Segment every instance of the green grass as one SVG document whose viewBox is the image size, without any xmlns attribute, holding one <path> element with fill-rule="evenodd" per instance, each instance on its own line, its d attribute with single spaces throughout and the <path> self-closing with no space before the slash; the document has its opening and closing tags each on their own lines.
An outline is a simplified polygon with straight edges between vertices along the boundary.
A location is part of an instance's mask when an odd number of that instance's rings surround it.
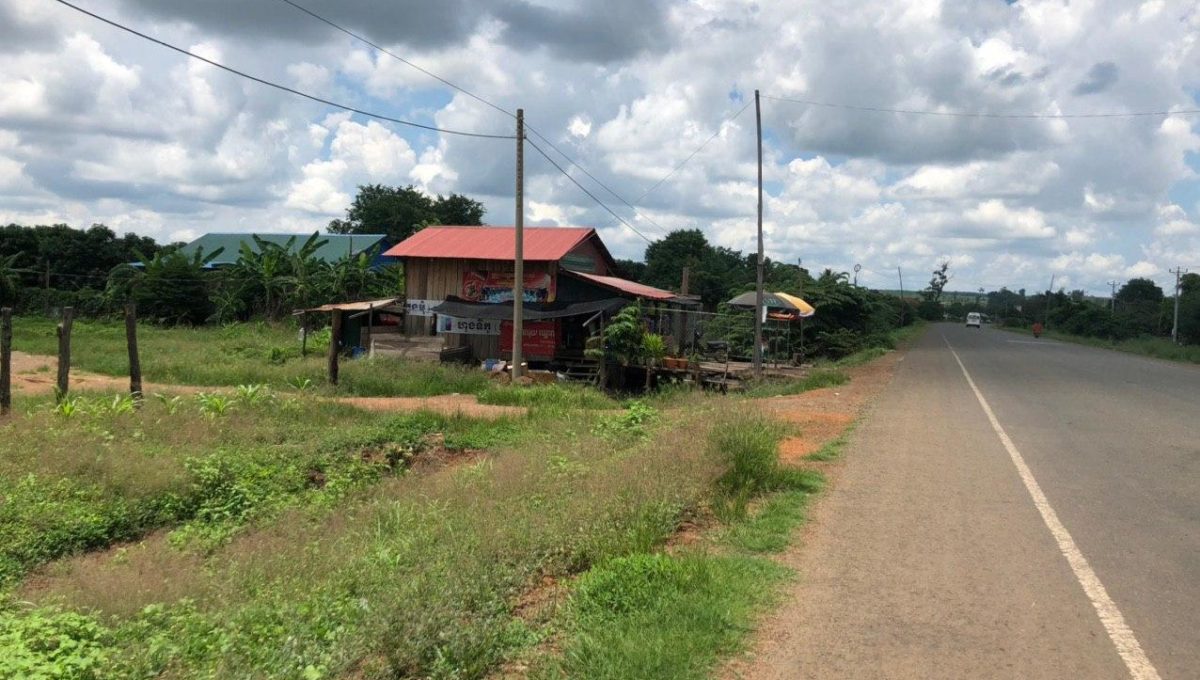
<svg viewBox="0 0 1200 680">
<path fill-rule="evenodd" d="M 611 560 L 589 571 L 576 584 L 570 606 L 568 637 L 559 662 L 541 670 L 534 677 L 628 680 L 704 678 L 719 659 L 739 650 L 758 610 L 772 600 L 776 586 L 789 575 L 785 568 L 763 559 L 686 553 L 678 555 L 642 554 Z"/>
<path fill-rule="evenodd" d="M 853 429 L 853 425 L 836 438 L 825 443 L 820 450 L 810 454 L 805 457 L 809 460 L 821 462 L 827 462 L 835 460 L 840 457 L 845 446 Z"/>
<path fill-rule="evenodd" d="M 791 574 L 787 569 L 757 554 L 782 551 L 789 543 L 794 528 L 804 521 L 804 510 L 811 495 L 819 491 L 824 481 L 819 473 L 779 465 L 778 444 L 786 428 L 761 416 L 739 414 L 722 419 L 709 433 L 708 451 L 722 463 L 723 473 L 714 482 L 711 501 L 715 506 L 738 507 L 741 512 L 717 511 L 724 521 L 719 552 L 685 551 L 673 554 L 653 553 L 636 554 L 597 564 L 575 582 L 568 604 L 559 616 L 562 638 L 560 651 L 542 658 L 533 675 L 538 678 L 707 678 L 719 659 L 740 649 L 759 612 L 773 600 L 780 584 Z M 750 509 L 746 501 L 762 498 Z"/>
<path fill-rule="evenodd" d="M 135 493 L 157 497 L 152 481 L 166 494 L 202 488 L 191 514 L 163 519 L 173 537 L 191 525 L 202 540 L 213 527 L 238 526 L 195 552 L 194 541 L 152 540 L 130 544 L 105 559 L 53 564 L 47 569 L 42 590 L 17 595 L 38 605 L 3 604 L 6 624 L 25 631 L 65 610 L 95 626 L 107 677 L 333 677 L 355 670 L 368 677 L 483 677 L 509 655 L 536 642 L 537 634 L 513 614 L 518 594 L 545 576 L 567 576 L 621 556 L 653 551 L 706 496 L 722 464 L 686 436 L 704 431 L 711 417 L 696 411 L 666 421 L 642 405 L 618 416 L 597 412 L 534 408 L 529 416 L 486 423 L 421 414 L 400 417 L 358 412 L 314 400 L 288 416 L 239 404 L 222 417 L 202 416 L 190 401 L 170 415 L 156 402 L 116 423 L 107 415 L 56 416 L 44 408 L 14 422 L 21 439 L 7 465 L 47 480 L 63 479 L 90 492 L 79 508 L 54 500 L 28 526 L 71 525 L 75 516 L 104 516 L 103 503 Z M 350 471 L 410 455 L 414 439 L 441 431 L 447 448 L 490 447 L 489 456 L 427 474 L 376 474 L 327 497 L 342 464 Z M 323 488 L 309 488 L 311 463 L 325 462 Z M 97 462 L 70 466 L 73 451 L 95 453 Z M 209 448 L 207 473 L 186 462 Z M 0 636 L 0 658 L 23 644 Z M 71 443 L 60 456 L 46 441 Z"/>
<path fill-rule="evenodd" d="M 297 328 L 287 324 L 252 323 L 190 328 L 165 328 L 143 323 L 138 328 L 139 351 L 144 380 L 155 383 L 207 386 L 233 386 L 245 384 L 265 384 L 281 391 L 304 382 L 327 393 L 363 396 L 429 396 L 454 393 L 475 394 L 490 385 L 485 374 L 475 368 L 389 358 L 342 360 L 337 390 L 327 387 L 325 347 L 311 347 L 307 357 L 301 357 Z M 124 325 L 105 321 L 76 320 L 72 329 L 72 367 L 107 375 L 123 376 L 129 374 Z M 58 349 L 53 320 L 23 316 L 14 320 L 14 350 L 35 354 L 55 355 Z"/>
<path fill-rule="evenodd" d="M 817 368 L 799 380 L 775 380 L 765 381 L 751 387 L 746 393 L 750 397 L 758 398 L 793 395 L 817 389 L 838 386 L 849 382 L 849 376 L 844 372 L 835 368 Z"/>
<path fill-rule="evenodd" d="M 525 387 L 508 385 L 490 385 L 478 393 L 478 402 L 486 404 L 532 407 L 578 409 L 619 409 L 619 404 L 598 390 L 580 385 L 549 384 Z"/>
</svg>

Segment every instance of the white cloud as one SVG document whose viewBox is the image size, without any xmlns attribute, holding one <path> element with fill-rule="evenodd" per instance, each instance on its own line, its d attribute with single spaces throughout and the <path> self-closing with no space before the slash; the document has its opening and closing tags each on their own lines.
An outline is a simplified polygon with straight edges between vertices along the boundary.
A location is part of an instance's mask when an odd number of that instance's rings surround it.
<svg viewBox="0 0 1200 680">
<path fill-rule="evenodd" d="M 748 252 L 754 248 L 755 158 L 753 105 L 731 121 L 759 87 L 764 94 L 887 108 L 1038 113 L 1194 108 L 1200 84 L 1200 12 L 1180 13 L 1172 2 L 1103 0 L 1025 3 L 837 2 L 798 7 L 794 3 L 664 0 L 654 44 L 565 45 L 539 23 L 545 17 L 505 15 L 511 26 L 486 7 L 473 7 L 467 20 L 434 5 L 413 10 L 408 24 L 437 26 L 441 39 L 421 41 L 394 20 L 372 27 L 372 39 L 510 111 L 522 106 L 531 127 L 638 208 L 641 218 L 535 137 L 531 138 L 651 238 L 662 228 L 699 227 L 716 243 Z M 267 90 L 33 0 L 7 0 L 0 13 L 0 187 L 6 220 L 84 224 L 99 220 L 165 239 L 216 229 L 310 230 L 343 213 L 359 183 L 415 184 L 430 192 L 468 194 L 486 203 L 490 222 L 512 222 L 512 141 L 453 137 L 390 126 Z M 902 115 L 795 104 L 764 98 L 767 255 L 842 269 L 859 262 L 877 278 L 900 267 L 921 277 L 944 257 L 958 270 L 954 284 L 1038 288 L 1058 266 L 1073 285 L 1106 291 L 1105 280 L 1132 272 L 1161 278 L 1183 257 L 1200 258 L 1200 216 L 1188 154 L 1200 152 L 1196 117 L 1027 120 Z M 174 9 L 140 0 L 105 0 L 96 9 L 255 73 L 356 106 L 451 128 L 511 134 L 513 119 L 387 56 L 378 55 L 293 12 L 259 28 L 226 26 L 190 8 Z M 529 148 L 526 159 L 529 221 L 596 225 L 619 257 L 637 257 L 645 245 Z M 367 21 L 354 8 L 330 6 L 329 15 Z M 716 137 L 677 172 L 676 167 L 716 132 Z"/>
</svg>

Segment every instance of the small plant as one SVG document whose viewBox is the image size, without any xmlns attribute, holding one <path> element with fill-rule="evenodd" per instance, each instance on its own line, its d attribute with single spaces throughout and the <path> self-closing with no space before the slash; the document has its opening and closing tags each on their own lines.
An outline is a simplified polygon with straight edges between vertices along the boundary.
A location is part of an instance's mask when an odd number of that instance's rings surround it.
<svg viewBox="0 0 1200 680">
<path fill-rule="evenodd" d="M 119 415 L 132 413 L 135 409 L 135 403 L 132 395 L 115 395 L 110 401 L 104 402 L 104 408 L 110 415 Z"/>
<path fill-rule="evenodd" d="M 174 415 L 182 403 L 182 397 L 178 395 L 170 396 L 159 393 L 155 393 L 154 396 L 164 408 L 168 415 Z"/>
<path fill-rule="evenodd" d="M 226 415 L 233 407 L 236 401 L 234 398 L 224 395 L 212 393 L 200 393 L 196 395 L 200 405 L 200 412 L 205 415 L 211 417 L 217 417 Z"/>
<path fill-rule="evenodd" d="M 300 376 L 297 376 L 288 380 L 287 384 L 297 390 L 302 392 L 310 390 L 314 387 L 313 381 L 309 378 Z"/>
<path fill-rule="evenodd" d="M 653 333 L 648 333 L 642 337 L 642 353 L 648 365 L 652 365 L 659 362 L 666 355 L 666 343 L 661 335 Z"/>
<path fill-rule="evenodd" d="M 53 408 L 54 412 L 59 415 L 68 418 L 81 414 L 85 412 L 83 401 L 78 397 L 67 397 L 58 402 Z"/>
<path fill-rule="evenodd" d="M 271 395 L 268 386 L 263 384 L 243 384 L 237 386 L 236 390 L 238 399 L 251 405 L 255 405 L 270 399 Z"/>
<path fill-rule="evenodd" d="M 622 436 L 628 436 L 639 438 L 647 435 L 647 426 L 657 421 L 659 415 L 657 410 L 640 400 L 631 400 L 625 411 L 619 414 L 602 418 L 597 425 L 594 431 L 597 435 L 610 438 Z"/>
</svg>

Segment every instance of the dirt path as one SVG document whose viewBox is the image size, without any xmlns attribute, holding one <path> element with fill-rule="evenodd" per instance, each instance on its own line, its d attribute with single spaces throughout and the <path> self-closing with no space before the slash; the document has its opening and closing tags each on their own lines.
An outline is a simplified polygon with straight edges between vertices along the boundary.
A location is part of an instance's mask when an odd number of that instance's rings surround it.
<svg viewBox="0 0 1200 680">
<path fill-rule="evenodd" d="M 1105 631 L 1035 509 L 995 435 L 937 334 L 930 332 L 896 363 L 894 381 L 883 381 L 877 400 L 865 399 L 866 415 L 851 437 L 842 460 L 830 465 L 833 479 L 826 494 L 815 503 L 801 539 L 780 559 L 798 574 L 781 608 L 764 621 L 748 652 L 725 668 L 724 677 L 775 680 L 803 678 L 1128 678 Z M 820 419 L 805 402 L 784 415 L 816 424 Z"/>
<path fill-rule="evenodd" d="M 524 415 L 527 411 L 524 407 L 480 404 L 474 395 L 453 394 L 428 397 L 350 397 L 338 398 L 337 401 L 366 410 L 388 412 L 399 412 L 427 410 L 450 416 L 461 416 L 490 419 Z"/>
<path fill-rule="evenodd" d="M 340 397 L 335 400 L 361 409 L 383 412 L 406 412 L 426 410 L 449 416 L 462 416 L 493 419 L 510 416 L 522 416 L 528 411 L 523 407 L 479 404 L 474 395 L 453 394 L 428 397 Z M 57 357 L 38 355 L 15 351 L 12 354 L 13 394 L 30 396 L 52 394 L 56 385 Z M 71 391 L 124 392 L 130 388 L 128 378 L 98 374 L 73 367 L 70 374 Z M 146 394 L 154 392 L 195 393 L 206 391 L 224 392 L 231 388 L 155 383 L 145 382 L 143 388 Z"/>
<path fill-rule="evenodd" d="M 57 357 L 34 355 L 14 350 L 12 354 L 12 382 L 14 395 L 37 395 L 54 393 L 57 377 Z M 129 379 L 93 373 L 72 367 L 70 375 L 70 386 L 71 390 L 90 391 L 125 391 L 129 389 Z M 167 390 L 180 391 L 180 386 L 151 385 L 147 383 L 143 389 Z"/>
</svg>

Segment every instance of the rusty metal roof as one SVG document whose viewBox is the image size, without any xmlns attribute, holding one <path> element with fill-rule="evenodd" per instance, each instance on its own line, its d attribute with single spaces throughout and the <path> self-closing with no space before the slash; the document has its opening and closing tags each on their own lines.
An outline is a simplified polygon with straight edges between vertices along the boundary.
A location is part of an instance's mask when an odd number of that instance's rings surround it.
<svg viewBox="0 0 1200 680">
<path fill-rule="evenodd" d="M 347 311 L 352 312 L 374 310 L 381 311 L 399 302 L 403 298 L 395 297 L 382 299 L 328 304 L 313 308 L 306 309 L 300 311 L 309 312 L 316 312 Z"/>
<path fill-rule="evenodd" d="M 515 228 L 490 226 L 431 226 L 423 229 L 385 252 L 384 256 L 399 257 L 476 259 L 485 260 L 515 260 Z M 594 229 L 583 227 L 524 227 L 523 257 L 527 261 L 559 261 L 584 240 L 594 237 L 600 242 Z M 607 251 L 601 242 L 600 249 L 607 255 Z"/>
<path fill-rule="evenodd" d="M 610 289 L 640 298 L 663 301 L 676 299 L 677 295 L 673 292 L 661 289 L 616 277 L 598 275 L 572 271 L 563 272 Z"/>
</svg>

